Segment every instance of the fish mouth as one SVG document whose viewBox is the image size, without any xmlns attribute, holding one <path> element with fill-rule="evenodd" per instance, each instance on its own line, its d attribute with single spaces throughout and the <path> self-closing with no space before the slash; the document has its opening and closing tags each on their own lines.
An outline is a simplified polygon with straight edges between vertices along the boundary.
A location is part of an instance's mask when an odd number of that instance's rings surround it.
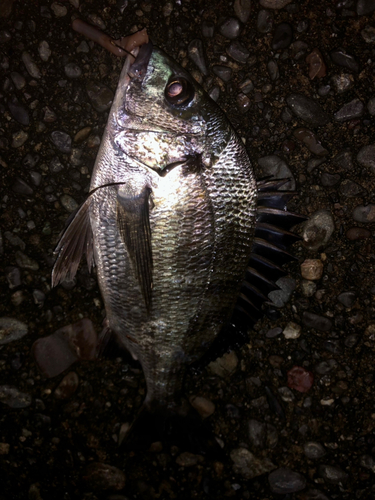
<svg viewBox="0 0 375 500">
<path fill-rule="evenodd" d="M 135 78 L 141 82 L 146 74 L 148 65 L 150 60 L 153 49 L 153 45 L 151 41 L 150 41 L 142 45 L 141 45 L 134 61 L 129 67 L 128 76 L 131 78 Z"/>
</svg>

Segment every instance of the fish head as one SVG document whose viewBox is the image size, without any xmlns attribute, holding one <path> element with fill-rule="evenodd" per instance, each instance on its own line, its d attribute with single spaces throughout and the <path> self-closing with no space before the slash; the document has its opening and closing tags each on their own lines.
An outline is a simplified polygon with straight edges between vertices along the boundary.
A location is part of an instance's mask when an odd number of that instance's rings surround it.
<svg viewBox="0 0 375 500">
<path fill-rule="evenodd" d="M 116 146 L 130 157 L 161 174 L 167 172 L 170 166 L 188 161 L 193 158 L 200 158 L 205 165 L 209 165 L 215 157 L 219 157 L 227 142 L 230 134 L 230 126 L 220 109 L 188 72 L 163 52 L 149 42 L 141 47 L 135 60 L 121 76 L 113 107 L 113 135 Z M 121 86 L 121 79 L 126 82 Z"/>
</svg>

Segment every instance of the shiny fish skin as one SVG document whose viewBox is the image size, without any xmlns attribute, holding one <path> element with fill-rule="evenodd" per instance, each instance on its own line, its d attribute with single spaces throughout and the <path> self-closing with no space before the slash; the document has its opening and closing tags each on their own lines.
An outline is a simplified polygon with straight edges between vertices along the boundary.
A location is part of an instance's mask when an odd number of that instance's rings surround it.
<svg viewBox="0 0 375 500">
<path fill-rule="evenodd" d="M 142 366 L 147 384 L 146 406 L 158 405 L 173 408 L 181 392 L 184 373 L 189 365 L 201 357 L 230 318 L 243 280 L 251 252 L 255 224 L 257 189 L 253 171 L 244 147 L 222 112 L 190 75 L 159 49 L 153 48 L 145 74 L 134 76 L 124 85 L 126 74 L 122 74 L 93 172 L 90 196 L 84 207 L 92 232 L 87 231 L 87 250 L 92 242 L 99 283 L 105 306 L 109 327 Z M 165 96 L 165 88 L 174 76 L 184 77 L 194 91 L 194 99 L 186 106 L 171 106 Z M 68 267 L 67 259 L 60 254 L 55 269 L 54 285 L 63 278 L 58 266 Z M 59 248 L 65 250 L 63 240 Z"/>
</svg>

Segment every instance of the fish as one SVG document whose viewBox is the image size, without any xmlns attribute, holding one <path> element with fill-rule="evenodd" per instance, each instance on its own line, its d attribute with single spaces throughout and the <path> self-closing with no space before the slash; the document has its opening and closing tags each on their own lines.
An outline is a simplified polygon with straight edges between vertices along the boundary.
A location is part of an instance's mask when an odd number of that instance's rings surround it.
<svg viewBox="0 0 375 500">
<path fill-rule="evenodd" d="M 94 264 L 106 312 L 106 337 L 109 331 L 142 366 L 148 391 L 138 416 L 130 428 L 129 436 L 138 434 L 146 440 L 201 433 L 198 440 L 204 439 L 201 422 L 184 395 L 183 386 L 187 370 L 208 359 L 212 350 L 217 354 L 246 342 L 248 330 L 258 319 L 269 292 L 278 288 L 274 281 L 286 274 L 281 265 L 293 258 L 286 248 L 299 238 L 290 229 L 305 218 L 287 211 L 286 204 L 294 192 L 280 189 L 286 181 L 266 179 L 257 182 L 251 162 L 243 143 L 220 108 L 186 70 L 149 41 L 139 47 L 137 57 L 126 57 L 93 170 L 89 195 L 67 227 L 56 248 L 57 257 L 52 274 L 52 287 L 75 276 L 84 254 L 90 270 Z"/>
</svg>

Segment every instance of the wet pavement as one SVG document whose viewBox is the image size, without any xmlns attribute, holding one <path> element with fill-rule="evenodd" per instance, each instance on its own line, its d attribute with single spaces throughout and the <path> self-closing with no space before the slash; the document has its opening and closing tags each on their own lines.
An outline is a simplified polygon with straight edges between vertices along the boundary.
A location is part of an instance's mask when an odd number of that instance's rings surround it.
<svg viewBox="0 0 375 500">
<path fill-rule="evenodd" d="M 0 0 L 0 259 L 0 460 L 1 482 L 0 499 L 179 499 L 204 498 L 333 500 L 374 498 L 375 450 L 374 358 L 375 348 L 375 194 L 375 0 L 313 1 L 268 0 L 246 1 L 105 2 L 16 2 Z M 72 324 L 95 344 L 105 314 L 95 277 L 83 264 L 75 280 L 51 290 L 50 283 L 54 247 L 69 215 L 85 199 L 94 162 L 123 61 L 72 31 L 70 22 L 78 16 L 117 38 L 145 26 L 155 43 L 189 70 L 224 110 L 245 143 L 258 177 L 271 174 L 290 176 L 298 194 L 288 208 L 311 219 L 297 230 L 304 239 L 292 248 L 298 260 L 288 266 L 289 274 L 279 282 L 281 290 L 270 294 L 273 301 L 241 350 L 228 354 L 199 374 L 189 376 L 185 388 L 223 446 L 223 457 L 210 457 L 157 443 L 147 452 L 127 452 L 117 446 L 146 394 L 141 368 L 115 349 L 105 359 L 91 360 L 90 356 L 64 344 L 73 364 L 58 376 L 47 378 L 37 367 L 31 349 L 35 341 L 64 328 L 55 338 L 69 338 Z"/>
</svg>

